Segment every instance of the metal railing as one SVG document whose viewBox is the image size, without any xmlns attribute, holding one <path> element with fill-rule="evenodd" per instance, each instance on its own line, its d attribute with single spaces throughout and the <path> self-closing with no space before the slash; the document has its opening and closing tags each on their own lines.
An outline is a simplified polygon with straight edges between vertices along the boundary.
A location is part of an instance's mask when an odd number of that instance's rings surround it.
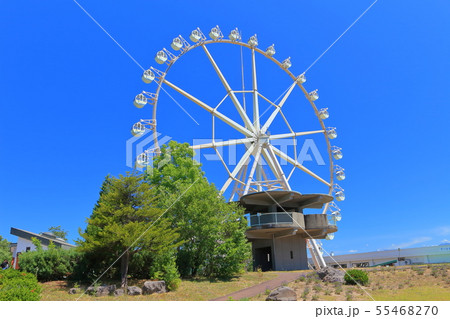
<svg viewBox="0 0 450 319">
<path fill-rule="evenodd" d="M 248 216 L 247 218 L 249 221 L 249 226 L 252 227 L 268 225 L 291 225 L 297 223 L 293 219 L 293 214 L 297 214 L 290 212 L 277 212 L 273 213 L 259 213 Z M 330 214 L 327 214 L 327 222 L 329 226 L 336 226 L 336 220 L 334 216 Z"/>
<path fill-rule="evenodd" d="M 293 219 L 292 213 L 280 212 L 276 212 L 274 213 L 258 213 L 250 216 L 250 225 L 251 227 L 267 225 L 273 224 L 276 225 L 282 225 L 282 224 L 286 225 L 295 223 Z"/>
</svg>

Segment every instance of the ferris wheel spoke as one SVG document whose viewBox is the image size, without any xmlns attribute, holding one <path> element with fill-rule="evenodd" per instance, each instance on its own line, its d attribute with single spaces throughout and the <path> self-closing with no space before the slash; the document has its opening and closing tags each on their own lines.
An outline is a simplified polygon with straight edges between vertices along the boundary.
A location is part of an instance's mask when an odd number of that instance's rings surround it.
<svg viewBox="0 0 450 319">
<path fill-rule="evenodd" d="M 204 50 L 217 74 L 226 90 L 237 110 L 240 116 L 244 122 L 246 127 L 254 132 L 255 132 L 254 126 L 253 125 L 241 104 L 225 78 L 217 64 L 208 50 L 205 45 L 201 45 Z"/>
<path fill-rule="evenodd" d="M 225 141 L 208 143 L 195 145 L 190 146 L 190 148 L 194 150 L 198 149 L 211 148 L 227 146 L 242 144 L 253 142 L 256 138 L 245 138 L 243 139 L 239 139 L 229 140 Z"/>
<path fill-rule="evenodd" d="M 270 140 L 280 139 L 287 138 L 296 137 L 306 135 L 316 134 L 320 133 L 324 133 L 324 130 L 318 130 L 314 131 L 298 132 L 282 134 L 270 135 Z"/>
<path fill-rule="evenodd" d="M 270 148 L 275 154 L 301 170 L 316 179 L 328 186 L 331 186 L 331 184 L 299 163 L 299 162 L 295 160 L 283 152 L 271 145 Z"/>
<path fill-rule="evenodd" d="M 295 87 L 297 83 L 298 82 L 294 82 L 289 88 L 285 95 L 283 97 L 278 106 L 272 113 L 266 122 L 263 126 L 261 130 L 262 133 L 264 134 L 270 126 L 281 109 L 292 92 Z"/>
<path fill-rule="evenodd" d="M 258 91 L 257 84 L 256 65 L 255 50 L 256 49 L 252 48 L 252 73 L 253 95 L 253 125 L 255 128 L 255 132 L 258 132 L 260 128 L 260 119 L 259 110 Z"/>
<path fill-rule="evenodd" d="M 263 147 L 259 146 L 256 153 L 254 157 L 254 162 L 251 168 L 245 187 L 243 195 L 247 194 L 249 190 L 251 182 L 253 179 L 253 177 L 257 168 L 257 166 L 261 167 L 260 158 L 262 150 L 262 148 Z M 260 182 L 261 181 L 260 177 L 258 178 L 257 178 L 256 182 Z M 259 186 L 258 189 L 260 188 Z"/>
<path fill-rule="evenodd" d="M 285 190 L 291 190 L 290 186 L 279 163 L 276 158 L 271 148 L 264 148 L 262 154 L 265 159 L 271 170 L 275 176 L 285 188 Z"/>
<path fill-rule="evenodd" d="M 235 177 L 241 169 L 246 163 L 248 159 L 253 152 L 255 147 L 255 143 L 254 143 L 249 146 L 249 147 L 246 152 L 242 157 L 229 177 L 222 187 L 221 190 L 222 195 L 226 190 L 232 181 L 235 180 Z"/>
<path fill-rule="evenodd" d="M 232 127 L 246 136 L 252 136 L 255 134 L 249 130 L 231 119 L 220 112 L 214 109 L 208 105 L 197 98 L 188 93 L 174 84 L 164 79 L 163 82 L 164 83 L 179 93 L 187 98 L 207 111 L 224 122 Z"/>
</svg>

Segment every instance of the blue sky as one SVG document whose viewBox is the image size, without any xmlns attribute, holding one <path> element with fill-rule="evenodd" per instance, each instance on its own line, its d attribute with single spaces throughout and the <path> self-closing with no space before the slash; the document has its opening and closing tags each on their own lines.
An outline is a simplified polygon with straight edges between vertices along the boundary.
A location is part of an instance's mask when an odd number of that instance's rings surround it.
<svg viewBox="0 0 450 319">
<path fill-rule="evenodd" d="M 344 158 L 338 163 L 346 169 L 347 179 L 341 183 L 348 199 L 340 204 L 343 217 L 334 241 L 324 241 L 325 250 L 341 253 L 439 244 L 450 240 L 449 209 L 446 205 L 450 194 L 448 162 L 450 147 L 446 140 L 450 118 L 448 86 L 450 82 L 450 22 L 448 18 L 450 3 L 444 0 L 426 1 L 380 1 L 307 73 L 306 89 L 320 89 L 319 107 L 328 107 L 331 115 L 326 124 L 337 127 L 339 136 L 333 143 L 343 148 Z M 2 50 L 0 62 L 0 168 L 0 235 L 14 241 L 9 232 L 11 226 L 40 233 L 53 225 L 60 225 L 69 232 L 70 240 L 76 239 L 96 201 L 101 183 L 107 174 L 117 175 L 126 171 L 125 143 L 130 137 L 130 125 L 142 118 L 151 118 L 151 108 L 137 109 L 131 104 L 134 96 L 142 90 L 153 91 L 155 86 L 146 86 L 140 79 L 142 71 L 72 0 L 26 1 L 2 1 L 0 16 Z M 199 26 L 206 35 L 210 28 L 218 24 L 226 35 L 236 26 L 241 30 L 245 41 L 256 32 L 262 49 L 275 42 L 277 60 L 291 56 L 293 74 L 300 74 L 370 5 L 372 1 L 233 1 L 171 1 L 170 5 L 155 1 L 81 1 L 78 1 L 143 67 L 157 66 L 153 59 L 155 53 L 163 47 L 169 48 L 172 38 L 181 34 L 187 39 L 191 30 Z M 195 105 L 174 92 L 168 91 L 201 125 L 196 124 L 165 94 L 161 95 L 158 119 L 160 133 L 181 141 L 210 137 L 210 118 Z M 220 86 L 207 87 L 213 80 L 214 72 L 199 49 L 188 54 L 171 69 L 170 80 L 212 104 L 219 102 L 224 93 Z M 234 88 L 241 85 L 239 50 L 211 46 L 211 51 Z M 290 83 L 281 70 L 261 61 L 261 86 L 266 96 L 276 99 Z M 307 129 L 317 127 L 310 110 L 300 113 L 291 108 L 289 119 Z M 208 163 L 205 168 L 209 179 L 219 185 L 223 180 L 223 171 Z M 300 178 L 291 186 L 300 191 L 316 191 L 315 186 Z M 223 127 L 221 138 L 240 137 Z M 290 103 L 305 103 L 298 91 Z M 251 77 L 246 73 L 247 88 Z"/>
</svg>

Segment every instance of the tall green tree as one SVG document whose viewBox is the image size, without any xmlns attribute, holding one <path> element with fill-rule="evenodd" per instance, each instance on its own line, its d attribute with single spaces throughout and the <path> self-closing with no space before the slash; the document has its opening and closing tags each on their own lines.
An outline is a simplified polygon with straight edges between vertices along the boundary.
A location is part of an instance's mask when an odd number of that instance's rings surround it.
<svg viewBox="0 0 450 319">
<path fill-rule="evenodd" d="M 167 215 L 171 218 L 173 227 L 177 228 L 183 243 L 178 249 L 177 258 L 178 269 L 183 276 L 229 277 L 240 272 L 251 258 L 250 247 L 245 236 L 247 222 L 244 216 L 244 210 L 235 203 L 227 203 L 223 196 L 221 196 L 215 186 L 206 179 L 200 165 L 193 160 L 193 153 L 188 144 L 182 144 L 172 141 L 161 148 L 161 155 L 154 162 L 153 169 L 147 172 L 147 178 L 156 189 L 159 197 L 159 202 L 165 209 L 169 208 Z"/>
<path fill-rule="evenodd" d="M 12 255 L 10 251 L 10 243 L 9 241 L 5 239 L 0 235 L 0 263 L 1 263 L 5 260 L 11 261 Z"/>
<path fill-rule="evenodd" d="M 52 233 L 57 237 L 64 239 L 66 242 L 67 240 L 68 231 L 66 231 L 63 229 L 62 229 L 60 225 L 56 226 L 51 226 L 48 230 Z"/>
<path fill-rule="evenodd" d="M 117 177 L 107 176 L 101 190 L 99 199 L 90 218 L 88 218 L 86 232 L 80 232 L 82 239 L 78 241 L 81 250 L 91 255 L 108 256 L 116 259 L 121 255 L 120 271 L 122 287 L 126 287 L 130 259 L 135 254 L 144 250 L 149 253 L 157 255 L 168 249 L 176 247 L 178 235 L 161 210 L 156 207 L 155 191 L 144 179 L 143 175 L 133 172 Z"/>
</svg>

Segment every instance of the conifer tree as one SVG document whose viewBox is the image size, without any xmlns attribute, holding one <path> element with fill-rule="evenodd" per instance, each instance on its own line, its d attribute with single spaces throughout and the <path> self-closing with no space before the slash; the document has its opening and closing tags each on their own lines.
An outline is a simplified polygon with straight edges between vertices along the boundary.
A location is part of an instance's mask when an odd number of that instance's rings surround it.
<svg viewBox="0 0 450 319">
<path fill-rule="evenodd" d="M 101 256 L 111 256 L 115 259 L 122 255 L 120 266 L 121 283 L 122 287 L 127 287 L 128 268 L 131 257 L 136 253 L 142 250 L 152 253 L 156 256 L 163 251 L 170 248 L 176 247 L 178 235 L 165 216 L 162 210 L 157 208 L 154 189 L 146 182 L 141 174 L 134 172 L 117 177 L 107 176 L 102 186 L 99 199 L 90 218 L 87 219 L 87 226 L 85 232 L 80 232 L 82 239 L 78 241 L 81 250 L 91 254 L 97 253 Z"/>
</svg>

